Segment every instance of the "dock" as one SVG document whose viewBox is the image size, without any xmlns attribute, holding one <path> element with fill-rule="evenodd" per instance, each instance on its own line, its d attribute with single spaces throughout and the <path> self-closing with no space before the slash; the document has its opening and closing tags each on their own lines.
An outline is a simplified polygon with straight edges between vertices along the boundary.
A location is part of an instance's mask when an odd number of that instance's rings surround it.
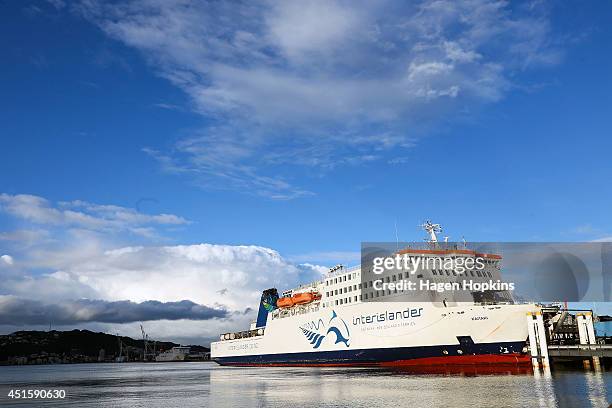
<svg viewBox="0 0 612 408">
<path fill-rule="evenodd" d="M 612 344 L 597 344 L 593 345 L 548 345 L 548 354 L 550 358 L 561 357 L 581 359 L 587 359 L 591 357 L 608 358 L 612 358 Z"/>
<path fill-rule="evenodd" d="M 612 359 L 612 344 L 605 344 L 606 339 L 596 337 L 594 326 L 595 317 L 592 310 L 573 310 L 565 309 L 555 306 L 542 307 L 540 312 L 528 313 L 526 317 L 529 336 L 529 348 L 534 370 L 541 368 L 547 369 L 556 362 L 583 362 L 586 366 L 591 364 L 596 368 L 600 366 L 600 358 Z"/>
</svg>

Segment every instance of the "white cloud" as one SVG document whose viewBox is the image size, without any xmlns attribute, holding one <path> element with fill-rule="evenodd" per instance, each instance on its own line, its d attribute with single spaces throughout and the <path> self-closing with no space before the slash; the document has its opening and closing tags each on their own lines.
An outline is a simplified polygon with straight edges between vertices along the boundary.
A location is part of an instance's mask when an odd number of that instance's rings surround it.
<svg viewBox="0 0 612 408">
<path fill-rule="evenodd" d="M 10 255 L 5 254 L 1 256 L 0 255 L 0 260 L 6 264 L 8 265 L 12 265 L 14 264 L 14 260 L 13 259 Z"/>
<path fill-rule="evenodd" d="M 5 232 L 0 232 L 0 241 L 18 242 L 22 245 L 26 245 L 28 246 L 36 242 L 42 241 L 48 238 L 49 232 L 45 230 L 39 229 L 21 229 L 13 231 Z"/>
<path fill-rule="evenodd" d="M 11 195 L 3 193 L 0 196 L 0 211 L 7 213 L 17 218 L 39 225 L 74 227 L 98 231 L 117 231 L 126 230 L 139 235 L 150 235 L 153 231 L 144 227 L 149 226 L 165 226 L 182 225 L 188 223 L 184 218 L 169 214 L 148 215 L 133 209 L 112 205 L 100 205 L 81 201 L 61 202 L 56 205 L 39 196 L 25 194 Z M 0 239 L 11 240 L 28 233 L 33 238 L 34 231 L 23 231 L 17 232 L 0 234 Z"/>
<path fill-rule="evenodd" d="M 314 1 L 291 1 L 275 3 L 265 17 L 270 42 L 277 45 L 286 57 L 294 63 L 310 63 L 310 56 L 319 56 L 324 52 L 328 58 L 333 58 L 332 52 L 339 50 L 351 42 L 353 34 L 361 29 L 363 24 L 368 23 L 360 13 L 359 8 L 329 1 L 318 0 Z"/>
<path fill-rule="evenodd" d="M 175 332 L 174 336 L 193 337 L 195 331 L 203 338 L 209 339 L 217 336 L 220 330 L 235 330 L 246 326 L 255 316 L 262 290 L 271 287 L 276 287 L 281 290 L 314 280 L 326 272 L 327 268 L 310 264 L 295 265 L 280 256 L 276 251 L 264 247 L 200 244 L 156 247 L 124 247 L 93 254 L 77 260 L 66 256 L 67 263 L 56 271 L 40 276 L 24 274 L 7 279 L 0 283 L 0 291 L 21 299 L 29 299 L 36 293 L 36 304 L 31 305 L 34 311 L 41 309 L 43 304 L 53 305 L 54 310 L 72 311 L 57 318 L 58 322 L 71 319 L 80 298 L 114 302 L 126 300 L 138 303 L 153 300 L 164 302 L 174 302 L 188 300 L 212 309 L 227 309 L 230 315 L 213 323 L 183 322 L 178 324 L 185 332 Z M 41 313 L 33 313 L 32 319 L 38 318 Z M 22 323 L 15 321 L 14 327 Z"/>
<path fill-rule="evenodd" d="M 23 222 L 51 226 L 45 233 L 32 233 L 32 228 L 0 233 L 3 241 L 12 245 L 12 254 L 0 256 L 3 278 L 0 283 L 0 323 L 4 330 L 16 330 L 25 326 L 36 328 L 46 319 L 69 328 L 69 322 L 79 322 L 79 327 L 97 327 L 103 330 L 134 335 L 134 325 L 128 322 L 154 312 L 159 319 L 182 319 L 168 324 L 175 332 L 168 332 L 160 322 L 148 322 L 147 326 L 154 327 L 160 337 L 212 339 L 221 331 L 248 328 L 248 320 L 254 318 L 262 289 L 275 287 L 281 290 L 314 280 L 326 272 L 327 268 L 312 264 L 296 264 L 269 248 L 251 245 L 238 246 L 206 244 L 182 245 L 155 245 L 133 236 L 133 228 L 139 225 L 174 225 L 183 223 L 183 218 L 173 215 L 149 215 L 122 207 L 96 204 L 82 201 L 64 202 L 54 205 L 42 197 L 19 195 L 0 195 L 2 208 L 7 215 Z M 180 318 L 206 318 L 208 311 L 227 310 L 204 324 Z M 197 303 L 196 310 L 189 311 L 183 300 Z M 121 245 L 131 241 L 138 241 L 140 245 Z M 162 301 L 163 305 L 141 302 Z M 13 256 L 20 260 L 14 263 Z"/>
<path fill-rule="evenodd" d="M 466 111 L 464 107 L 497 101 L 511 88 L 514 74 L 531 66 L 557 64 L 561 54 L 552 41 L 547 11 L 542 5 L 522 6 L 494 0 L 425 0 L 414 3 L 326 1 L 244 3 L 141 0 L 124 3 L 110 3 L 88 0 L 75 7 L 79 14 L 100 27 L 109 36 L 140 51 L 155 70 L 191 97 L 193 109 L 216 123 L 171 147 L 147 149 L 168 170 L 189 176 L 204 188 L 228 188 L 280 199 L 294 198 L 312 194 L 305 188 L 295 186 L 292 181 L 279 177 L 290 166 L 309 166 L 326 171 L 338 165 L 364 164 L 363 157 L 379 160 L 398 149 L 409 148 L 425 126 L 434 126 L 440 117 L 448 118 Z M 393 144 L 381 144 L 376 136 L 392 134 Z M 297 158 L 297 160 L 265 161 L 268 156 Z"/>
</svg>

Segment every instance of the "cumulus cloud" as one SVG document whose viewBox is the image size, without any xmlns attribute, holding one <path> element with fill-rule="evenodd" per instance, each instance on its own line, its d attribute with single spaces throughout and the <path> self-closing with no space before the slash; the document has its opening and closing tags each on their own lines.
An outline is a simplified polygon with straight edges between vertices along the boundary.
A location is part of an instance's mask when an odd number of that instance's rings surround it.
<svg viewBox="0 0 612 408">
<path fill-rule="evenodd" d="M 288 166 L 308 166 L 324 172 L 337 165 L 352 165 L 382 159 L 394 150 L 410 148 L 424 127 L 482 104 L 498 101 L 511 87 L 515 73 L 531 67 L 556 64 L 562 55 L 552 38 L 546 7 L 538 3 L 527 6 L 494 0 L 423 0 L 409 3 L 328 1 L 240 2 L 214 2 L 141 0 L 119 3 L 86 0 L 73 7 L 77 14 L 98 26 L 106 35 L 140 51 L 156 72 L 190 96 L 194 110 L 208 118 L 211 125 L 169 147 L 146 149 L 166 170 L 186 175 L 204 188 L 229 188 L 279 199 L 302 197 L 313 193 L 278 175 Z"/>
<path fill-rule="evenodd" d="M 61 301 L 54 303 L 45 303 L 38 300 L 27 299 L 10 296 L 0 296 L 0 325 L 36 325 L 53 323 L 58 325 L 77 324 L 88 322 L 115 323 L 125 323 L 156 320 L 179 320 L 183 319 L 192 320 L 207 320 L 217 318 L 224 318 L 228 316 L 228 312 L 221 308 L 213 308 L 185 300 L 174 302 L 147 301 L 139 303 L 128 301 L 110 301 L 82 299 L 71 301 Z"/>
<path fill-rule="evenodd" d="M 310 263 L 300 264 L 285 258 L 274 249 L 253 245 L 217 245 L 213 244 L 171 245 L 153 244 L 145 238 L 133 236 L 132 229 L 142 224 L 154 227 L 181 224 L 183 219 L 173 215 L 149 215 L 121 207 L 77 201 L 53 204 L 41 197 L 2 194 L 0 204 L 5 215 L 23 223 L 23 228 L 13 231 L 0 231 L 0 242 L 11 246 L 10 254 L 0 255 L 0 268 L 3 278 L 0 282 L 0 326 L 2 331 L 13 331 L 25 327 L 44 329 L 51 323 L 57 328 L 79 327 L 138 336 L 138 321 L 148 320 L 147 326 L 158 338 L 208 341 L 222 332 L 248 327 L 249 321 L 254 319 L 262 289 L 274 287 L 283 290 L 320 278 L 328 268 Z M 95 223 L 87 217 L 66 217 L 68 209 L 95 218 Z M 36 230 L 33 225 L 41 225 L 49 230 Z M 207 320 L 205 325 L 194 320 Z M 138 245 L 125 244 L 137 241 Z"/>
<path fill-rule="evenodd" d="M 85 259 L 70 259 L 63 265 L 58 265 L 59 271 L 45 276 L 44 286 L 59 287 L 83 285 L 101 298 L 108 300 L 129 299 L 135 301 L 154 299 L 162 301 L 175 301 L 186 298 L 198 303 L 222 305 L 230 310 L 239 311 L 257 306 L 262 289 L 270 287 L 285 288 L 315 279 L 321 275 L 318 268 L 308 265 L 295 265 L 287 261 L 277 252 L 268 248 L 256 246 L 239 246 L 205 244 L 189 245 L 124 247 L 91 254 Z"/>
<path fill-rule="evenodd" d="M 97 323 L 100 330 L 137 335 L 137 327 L 122 322 L 126 315 L 135 320 L 154 319 L 186 319 L 198 317 L 196 312 L 206 316 L 207 311 L 225 311 L 203 325 L 186 322 L 169 325 L 158 323 L 147 323 L 160 335 L 170 340 L 172 336 L 207 339 L 213 339 L 221 332 L 248 327 L 249 320 L 254 319 L 262 289 L 273 287 L 283 290 L 320 278 L 327 268 L 311 264 L 293 264 L 272 249 L 256 246 L 241 246 L 199 244 L 187 245 L 123 247 L 99 252 L 91 251 L 86 258 L 60 255 L 54 260 L 55 271 L 41 275 L 25 270 L 0 282 L 0 292 L 13 297 L 5 299 L 8 310 L 0 322 L 8 330 L 14 330 L 22 324 L 45 324 L 41 319 L 49 317 L 47 312 L 59 316 L 51 323 L 58 325 L 82 322 L 78 327 L 88 327 L 85 323 Z M 192 315 L 181 311 L 188 305 L 183 298 L 203 307 L 194 311 Z M 18 315 L 17 309 L 21 309 L 28 315 Z M 85 302 L 82 297 L 99 300 Z M 28 301 L 34 293 L 37 299 Z M 163 303 L 151 303 L 151 298 Z"/>
</svg>

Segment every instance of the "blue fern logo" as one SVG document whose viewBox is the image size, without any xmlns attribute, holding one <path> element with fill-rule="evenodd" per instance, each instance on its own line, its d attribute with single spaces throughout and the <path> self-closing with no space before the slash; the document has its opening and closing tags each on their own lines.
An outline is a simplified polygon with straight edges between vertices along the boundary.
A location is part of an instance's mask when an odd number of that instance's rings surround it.
<svg viewBox="0 0 612 408">
<path fill-rule="evenodd" d="M 301 329 L 303 332 L 307 339 L 313 347 L 315 349 L 319 348 L 325 336 L 309 330 L 302 328 Z"/>
<path fill-rule="evenodd" d="M 337 315 L 335 311 L 332 311 L 332 315 L 328 323 L 327 331 L 324 334 L 316 332 L 320 329 L 325 329 L 324 325 L 319 323 L 322 323 L 321 319 L 315 324 L 313 324 L 317 331 L 315 331 L 302 327 L 301 328 L 302 331 L 307 340 L 312 345 L 313 349 L 318 349 L 321 345 L 324 339 L 331 334 L 334 334 L 335 338 L 334 344 L 342 343 L 347 347 L 349 347 L 350 332 L 348 326 L 344 320 Z"/>
</svg>

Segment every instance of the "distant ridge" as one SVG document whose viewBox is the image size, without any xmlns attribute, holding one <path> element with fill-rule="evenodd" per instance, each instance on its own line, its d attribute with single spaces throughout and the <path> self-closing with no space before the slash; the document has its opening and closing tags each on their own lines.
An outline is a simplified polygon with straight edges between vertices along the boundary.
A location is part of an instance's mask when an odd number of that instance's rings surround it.
<svg viewBox="0 0 612 408">
<path fill-rule="evenodd" d="M 142 338 L 137 340 L 129 337 L 112 335 L 106 333 L 75 329 L 70 331 L 19 331 L 6 335 L 0 335 L 0 364 L 39 364 L 89 362 L 102 362 L 113 361 L 119 354 L 119 338 L 123 344 L 124 350 L 130 357 L 130 361 L 141 361 L 144 347 Z M 170 342 L 157 341 L 156 350 L 167 350 L 180 344 Z M 191 345 L 192 352 L 208 352 L 209 348 L 197 345 Z M 149 340 L 153 345 L 153 340 Z"/>
</svg>

